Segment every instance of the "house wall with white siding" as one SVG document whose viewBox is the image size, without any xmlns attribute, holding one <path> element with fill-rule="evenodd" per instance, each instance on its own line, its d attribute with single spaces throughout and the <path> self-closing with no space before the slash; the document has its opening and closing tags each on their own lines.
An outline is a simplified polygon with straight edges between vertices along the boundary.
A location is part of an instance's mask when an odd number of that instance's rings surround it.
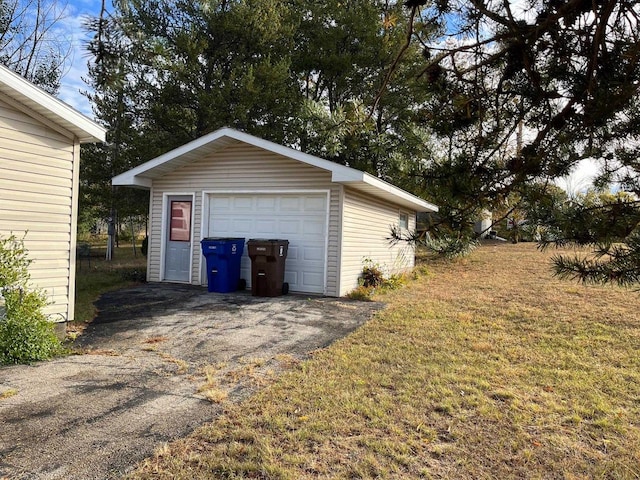
<svg viewBox="0 0 640 480">
<path fill-rule="evenodd" d="M 390 274 L 405 271 L 413 267 L 415 263 L 415 248 L 403 241 L 393 245 L 389 242 L 392 226 L 398 227 L 400 214 L 408 214 L 408 230 L 415 231 L 416 212 L 359 193 L 345 186 L 343 198 L 342 231 L 341 239 L 342 249 L 340 283 L 339 295 L 344 295 L 358 286 L 358 279 L 362 272 L 365 259 L 369 259 L 375 264 L 380 265 L 385 273 Z"/>
<path fill-rule="evenodd" d="M 12 234 L 24 239 L 29 258 L 33 260 L 29 268 L 32 286 L 45 290 L 50 305 L 44 311 L 54 321 L 64 321 L 73 319 L 75 264 L 75 241 L 79 152 L 79 144 L 72 135 L 66 136 L 10 105 L 9 101 L 0 96 L 0 235 L 5 238 Z"/>
<path fill-rule="evenodd" d="M 239 191 L 245 192 L 256 191 L 263 193 L 270 191 L 281 193 L 288 191 L 297 192 L 307 190 L 326 190 L 330 192 L 328 234 L 327 295 L 338 295 L 338 255 L 340 238 L 340 216 L 341 186 L 331 182 L 331 173 L 323 170 L 245 143 L 237 143 L 172 171 L 163 177 L 154 180 L 151 191 L 150 240 L 148 259 L 148 281 L 161 281 L 162 247 L 163 194 L 195 194 L 193 209 L 193 247 L 191 283 L 201 284 L 201 253 L 199 240 L 204 236 L 201 231 L 203 204 L 203 191 L 211 192 L 218 190 L 226 192 Z"/>
</svg>

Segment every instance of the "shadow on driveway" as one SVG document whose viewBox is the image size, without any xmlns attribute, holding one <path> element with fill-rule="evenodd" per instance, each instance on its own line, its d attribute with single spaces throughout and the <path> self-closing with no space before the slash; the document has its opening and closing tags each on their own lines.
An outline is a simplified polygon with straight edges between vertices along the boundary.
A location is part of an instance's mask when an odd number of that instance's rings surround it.
<svg viewBox="0 0 640 480">
<path fill-rule="evenodd" d="M 205 399 L 205 392 L 199 393 L 206 381 L 206 373 L 215 372 L 216 383 L 230 401 L 238 401 L 265 383 L 289 356 L 300 358 L 346 335 L 370 318 L 381 305 L 337 299 L 291 295 L 273 298 L 252 297 L 248 291 L 226 294 L 209 293 L 202 287 L 161 284 L 150 284 L 107 293 L 96 303 L 100 313 L 75 344 L 84 353 L 30 366 L 0 367 L 0 393 L 12 389 L 18 394 L 0 401 L 0 477 L 39 479 L 96 479 L 119 478 L 165 442 L 187 435 L 200 425 L 215 418 L 224 407 Z"/>
</svg>

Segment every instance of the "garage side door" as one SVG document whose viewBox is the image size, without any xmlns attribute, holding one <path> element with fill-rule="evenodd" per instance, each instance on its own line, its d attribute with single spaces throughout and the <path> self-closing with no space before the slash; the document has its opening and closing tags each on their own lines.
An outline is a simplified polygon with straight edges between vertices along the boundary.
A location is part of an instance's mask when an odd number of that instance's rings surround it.
<svg viewBox="0 0 640 480">
<path fill-rule="evenodd" d="M 327 195 L 323 193 L 301 194 L 212 194 L 209 198 L 208 236 L 235 237 L 270 239 L 276 238 L 289 240 L 289 250 L 285 265 L 285 281 L 289 283 L 290 291 L 324 294 L 325 284 L 327 230 Z M 251 275 L 251 265 L 245 247 L 241 267 L 241 275 L 250 285 Z"/>
</svg>

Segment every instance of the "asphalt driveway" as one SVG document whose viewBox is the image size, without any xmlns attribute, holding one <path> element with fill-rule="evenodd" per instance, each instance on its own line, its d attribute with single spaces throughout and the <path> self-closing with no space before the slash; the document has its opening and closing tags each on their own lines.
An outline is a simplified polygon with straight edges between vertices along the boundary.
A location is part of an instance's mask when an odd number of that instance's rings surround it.
<svg viewBox="0 0 640 480">
<path fill-rule="evenodd" d="M 290 295 L 276 298 L 254 298 L 249 293 L 213 294 L 200 287 L 153 284 L 108 293 L 98 302 L 99 316 L 76 342 L 76 347 L 83 353 L 31 366 L 0 367 L 0 395 L 11 391 L 14 395 L 0 400 L 0 479 L 96 479 L 119 478 L 134 468 L 136 463 L 167 442 L 187 435 L 201 424 L 215 419 L 226 403 L 238 401 L 270 381 L 284 367 L 348 334 L 368 319 L 380 305 L 337 299 Z"/>
</svg>

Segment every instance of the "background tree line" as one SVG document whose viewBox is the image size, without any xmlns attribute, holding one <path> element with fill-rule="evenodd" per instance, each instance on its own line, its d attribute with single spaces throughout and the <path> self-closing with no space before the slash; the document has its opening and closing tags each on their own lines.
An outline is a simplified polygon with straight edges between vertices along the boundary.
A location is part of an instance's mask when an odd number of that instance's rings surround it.
<svg viewBox="0 0 640 480">
<path fill-rule="evenodd" d="M 465 243 L 472 237 L 471 226 L 484 209 L 508 214 L 525 208 L 528 221 L 541 225 L 541 245 L 576 243 L 593 247 L 591 258 L 557 258 L 557 273 L 593 281 L 637 282 L 640 277 L 639 191 L 638 160 L 640 61 L 639 2 L 622 0 L 530 0 L 522 3 L 497 0 L 318 1 L 284 0 L 202 0 L 197 2 L 161 0 L 116 0 L 109 4 L 103 1 L 101 14 L 86 23 L 93 38 L 87 47 L 92 56 L 89 79 L 95 92 L 91 96 L 97 118 L 109 128 L 109 142 L 83 150 L 82 213 L 105 217 L 115 208 L 122 216 L 147 212 L 147 196 L 131 190 L 112 191 L 110 177 L 222 126 L 230 126 L 376 175 L 441 205 L 441 212 L 429 227 L 432 234 Z M 554 179 L 570 174 L 582 159 L 595 159 L 602 165 L 594 186 L 606 193 L 612 186 L 629 194 L 598 197 L 598 202 L 559 198 Z"/>
<path fill-rule="evenodd" d="M 471 236 L 471 226 L 484 208 L 497 212 L 516 197 L 528 210 L 529 222 L 544 222 L 542 245 L 574 243 L 594 246 L 594 255 L 587 259 L 556 259 L 558 273 L 589 280 L 635 282 L 639 277 L 638 227 L 638 87 L 640 83 L 638 1 L 536 0 L 515 3 L 492 0 L 409 0 L 404 3 L 372 0 L 303 2 L 295 0 L 153 1 L 119 1 L 88 25 L 96 33 L 90 49 L 95 59 L 92 74 L 96 112 L 110 128 L 113 142 L 97 149 L 99 158 L 118 172 L 225 125 L 231 126 L 371 173 L 440 204 L 441 212 L 430 227 L 433 234 L 464 242 Z M 581 159 L 596 158 L 603 164 L 595 185 L 606 190 L 613 182 L 632 195 L 618 196 L 598 205 L 555 202 L 554 179 L 570 174 Z"/>
<path fill-rule="evenodd" d="M 108 181 L 109 177 L 221 127 L 228 126 L 378 175 L 392 182 L 400 181 L 398 173 L 421 148 L 420 131 L 407 104 L 425 103 L 429 91 L 416 79 L 423 60 L 419 46 L 410 46 L 380 102 L 371 110 L 375 96 L 381 90 L 384 77 L 405 39 L 409 13 L 397 2 L 364 1 L 342 2 L 336 0 L 313 2 L 282 0 L 258 0 L 193 2 L 161 0 L 116 2 L 110 7 L 103 5 L 103 14 L 87 23 L 95 39 L 88 45 L 94 59 L 90 77 L 96 93 L 92 97 L 96 114 L 109 128 L 109 143 L 88 148 L 83 155 L 84 166 L 85 205 L 100 206 L 103 216 L 113 203 L 122 214 L 132 207 L 146 209 L 146 200 L 132 201 L 130 191 L 111 192 Z"/>
</svg>

